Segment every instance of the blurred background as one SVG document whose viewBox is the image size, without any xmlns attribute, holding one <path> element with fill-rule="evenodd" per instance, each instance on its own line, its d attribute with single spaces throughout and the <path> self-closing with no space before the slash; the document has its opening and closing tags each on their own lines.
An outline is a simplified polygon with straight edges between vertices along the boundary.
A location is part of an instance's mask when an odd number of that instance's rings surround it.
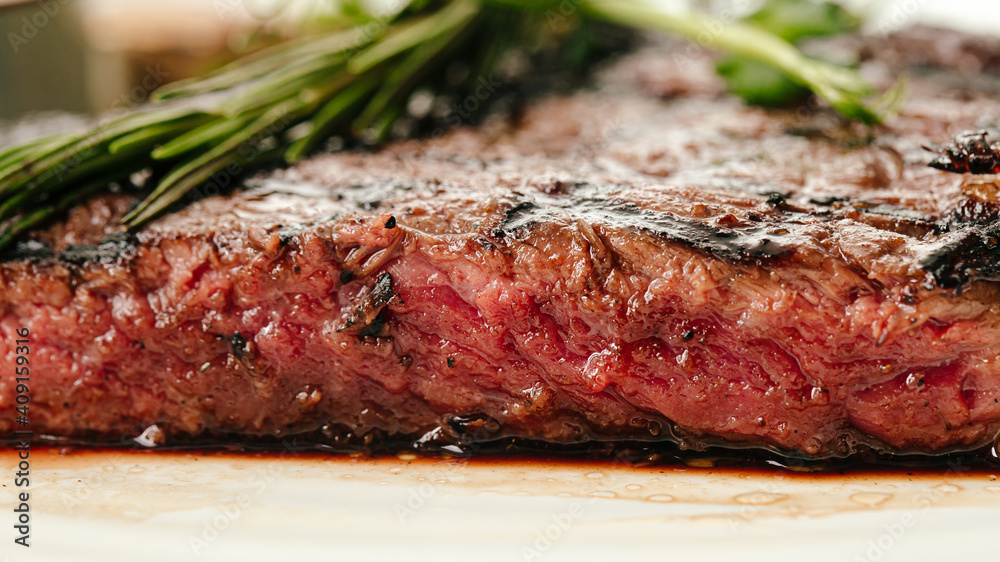
<svg viewBox="0 0 1000 562">
<path fill-rule="evenodd" d="M 0 0 L 0 121 L 9 121 L 40 112 L 66 112 L 80 114 L 98 114 L 140 103 L 159 85 L 206 71 L 229 60 L 262 37 L 261 27 L 266 23 L 266 37 L 291 33 L 298 26 L 314 23 L 329 15 L 333 0 Z M 848 0 L 843 2 L 866 16 L 870 32 L 888 32 L 916 22 L 959 28 L 981 33 L 1000 34 L 1000 2 L 993 0 Z M 674 7 L 692 3 L 714 9 L 733 4 L 752 11 L 754 0 L 659 0 Z"/>
<path fill-rule="evenodd" d="M 263 44 L 280 34 L 293 33 L 295 27 L 312 23 L 332 13 L 330 0 L 0 0 L 0 120 L 8 120 L 43 111 L 54 111 L 97 114 L 142 102 L 159 85 L 204 72 L 224 63 L 247 49 L 250 43 Z"/>
</svg>

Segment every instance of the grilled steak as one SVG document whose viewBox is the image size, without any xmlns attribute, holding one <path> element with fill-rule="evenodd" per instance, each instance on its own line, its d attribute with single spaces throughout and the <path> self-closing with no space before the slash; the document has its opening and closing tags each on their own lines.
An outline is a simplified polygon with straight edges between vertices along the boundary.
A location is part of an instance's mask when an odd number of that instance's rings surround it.
<svg viewBox="0 0 1000 562">
<path fill-rule="evenodd" d="M 97 196 L 8 256 L 0 267 L 3 345 L 0 369 L 0 436 L 15 431 L 14 339 L 22 326 L 31 331 L 31 421 L 37 433 L 80 440 L 114 441 L 157 426 L 156 443 L 318 433 L 335 446 L 347 439 L 466 444 L 511 436 L 556 443 L 630 439 L 762 447 L 818 457 L 847 456 L 864 449 L 933 454 L 990 445 L 1000 429 L 999 185 L 994 176 L 966 176 L 930 169 L 922 144 L 940 144 L 962 129 L 991 127 L 1000 113 L 1000 81 L 990 74 L 963 74 L 971 64 L 996 64 L 980 40 L 951 35 L 950 51 L 928 46 L 943 36 L 918 30 L 894 38 L 852 40 L 874 75 L 915 68 L 911 102 L 895 122 L 870 134 L 819 109 L 766 110 L 746 107 L 723 93 L 706 58 L 662 44 L 646 48 L 605 68 L 591 90 L 537 100 L 517 121 L 491 120 L 426 140 L 399 142 L 379 151 L 325 155 L 255 180 L 245 190 L 203 198 L 133 234 L 114 233 L 116 220 L 136 202 L 130 194 Z M 924 49 L 892 49 L 925 41 Z"/>
</svg>

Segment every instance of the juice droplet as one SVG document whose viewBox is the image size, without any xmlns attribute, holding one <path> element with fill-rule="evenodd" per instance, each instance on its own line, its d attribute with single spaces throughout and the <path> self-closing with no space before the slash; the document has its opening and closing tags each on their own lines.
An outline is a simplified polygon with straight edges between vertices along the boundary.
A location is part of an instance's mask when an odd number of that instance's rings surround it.
<svg viewBox="0 0 1000 562">
<path fill-rule="evenodd" d="M 665 503 L 674 501 L 674 497 L 664 494 L 656 494 L 648 497 L 647 499 L 648 501 Z"/>
<path fill-rule="evenodd" d="M 769 505 L 778 502 L 787 498 L 787 495 L 772 492 L 760 491 L 742 494 L 735 496 L 733 499 L 738 503 L 746 505 Z"/>
<path fill-rule="evenodd" d="M 599 479 L 603 477 L 603 473 L 599 472 L 598 472 L 587 473 L 586 477 L 590 479 Z"/>
<path fill-rule="evenodd" d="M 594 491 L 587 494 L 591 497 L 602 498 L 615 498 L 618 496 L 614 492 L 602 490 L 598 491 Z"/>
<path fill-rule="evenodd" d="M 874 508 L 884 503 L 893 497 L 891 494 L 876 492 L 859 492 L 850 496 L 851 500 L 859 504 L 872 508 Z"/>
<path fill-rule="evenodd" d="M 637 484 L 629 484 L 624 487 L 628 490 L 635 491 L 635 490 L 639 490 L 643 487 L 642 486 Z"/>
<path fill-rule="evenodd" d="M 958 493 L 962 489 L 957 486 L 949 484 L 941 484 L 933 487 L 934 489 L 940 492 L 948 494 Z"/>
</svg>

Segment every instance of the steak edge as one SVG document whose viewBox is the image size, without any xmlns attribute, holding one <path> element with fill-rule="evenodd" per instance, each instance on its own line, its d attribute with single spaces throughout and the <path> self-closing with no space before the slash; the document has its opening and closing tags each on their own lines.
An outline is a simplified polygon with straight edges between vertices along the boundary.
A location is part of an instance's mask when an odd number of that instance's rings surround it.
<svg viewBox="0 0 1000 562">
<path fill-rule="evenodd" d="M 538 100 L 517 123 L 491 121 L 432 139 L 397 143 L 374 153 L 349 152 L 323 156 L 255 180 L 246 190 L 204 198 L 129 235 L 109 228 L 136 200 L 127 194 L 95 197 L 1 263 L 0 436 L 15 432 L 14 342 L 21 327 L 31 329 L 31 428 L 47 436 L 114 442 L 157 426 L 159 442 L 324 433 L 334 445 L 345 430 L 364 440 L 464 443 L 514 437 L 563 444 L 622 439 L 761 447 L 817 457 L 846 457 L 863 448 L 935 454 L 991 445 L 1000 429 L 1000 252 L 997 247 L 998 185 L 993 177 L 963 177 L 928 169 L 920 144 L 939 142 L 1000 112 L 998 81 L 964 75 L 944 63 L 913 80 L 913 101 L 890 127 L 876 129 L 874 140 L 824 113 L 750 109 L 722 95 L 705 59 L 669 66 L 669 47 L 651 46 L 607 68 L 593 90 Z M 958 94 L 940 84 L 976 82 Z"/>
</svg>

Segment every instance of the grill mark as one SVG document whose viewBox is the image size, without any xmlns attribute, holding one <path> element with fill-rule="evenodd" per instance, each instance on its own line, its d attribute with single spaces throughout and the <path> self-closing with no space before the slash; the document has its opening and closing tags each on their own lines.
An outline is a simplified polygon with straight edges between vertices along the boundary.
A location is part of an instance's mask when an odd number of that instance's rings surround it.
<svg viewBox="0 0 1000 562">
<path fill-rule="evenodd" d="M 932 245 L 919 264 L 932 276 L 938 287 L 955 290 L 959 295 L 965 286 L 974 281 L 1000 282 L 1000 205 L 971 201 L 967 201 L 957 207 L 944 219 L 937 224 L 941 237 L 940 241 Z"/>
<path fill-rule="evenodd" d="M 53 258 L 56 254 L 51 246 L 43 242 L 36 240 L 25 240 L 19 242 L 3 251 L 0 255 L 0 263 L 9 261 L 30 260 L 44 260 Z"/>
<path fill-rule="evenodd" d="M 947 289 L 953 289 L 960 293 L 963 287 L 971 281 L 1000 281 L 1000 249 L 997 248 L 998 228 L 995 226 L 987 229 L 971 228 L 957 233 L 938 245 L 921 260 L 921 267 L 931 274 L 938 286 Z"/>
<path fill-rule="evenodd" d="M 730 228 L 718 227 L 696 220 L 641 208 L 635 204 L 620 199 L 610 200 L 594 197 L 574 197 L 555 201 L 542 208 L 532 201 L 522 200 L 508 209 L 501 227 L 506 232 L 526 231 L 545 223 L 569 217 L 575 222 L 604 223 L 624 226 L 656 237 L 662 240 L 684 244 L 692 248 L 731 262 L 759 262 L 788 257 L 795 253 L 794 235 L 769 233 L 773 228 L 773 224 L 762 223 Z"/>
<path fill-rule="evenodd" d="M 69 246 L 59 254 L 58 259 L 63 262 L 75 265 L 84 265 L 88 263 L 112 263 L 134 252 L 139 244 L 134 234 L 125 232 L 108 235 L 98 245 L 77 245 Z"/>
<path fill-rule="evenodd" d="M 540 192 L 535 197 L 512 191 L 513 202 L 490 237 L 495 243 L 509 232 L 530 230 L 540 224 L 569 218 L 573 222 L 602 223 L 631 228 L 665 241 L 683 244 L 695 250 L 728 262 L 759 264 L 790 257 L 804 241 L 797 237 L 795 226 L 805 220 L 828 221 L 843 215 L 837 210 L 852 209 L 861 215 L 854 218 L 882 230 L 889 230 L 916 239 L 927 240 L 919 264 L 936 286 L 961 293 L 973 281 L 1000 282 L 1000 205 L 968 198 L 945 215 L 932 219 L 905 207 L 833 197 L 808 200 L 808 204 L 791 204 L 780 191 L 767 191 L 775 186 L 757 185 L 752 191 L 768 199 L 762 202 L 773 208 L 768 219 L 761 220 L 756 212 L 747 212 L 745 219 L 732 226 L 711 224 L 702 219 L 689 218 L 643 208 L 632 202 L 601 196 L 616 187 L 574 182 L 550 195 Z M 0 255 L 0 262 L 23 260 L 42 262 L 52 260 L 79 267 L 91 263 L 113 263 L 135 252 L 140 244 L 134 234 L 123 232 L 109 235 L 97 245 L 73 245 L 58 253 L 43 242 L 29 240 L 20 242 Z M 368 186 L 355 186 L 347 191 L 354 205 L 359 207 L 377 191 L 386 196 L 413 190 L 414 185 L 397 182 L 387 182 Z M 287 182 L 267 181 L 256 188 L 262 192 L 285 192 L 319 198 L 336 195 L 322 186 L 290 186 Z M 319 224 L 336 221 L 341 215 L 337 212 L 279 228 L 279 234 L 284 244 Z"/>
<path fill-rule="evenodd" d="M 913 210 L 886 204 L 879 204 L 873 205 L 865 203 L 861 204 L 851 205 L 856 209 L 864 214 L 879 215 L 899 219 L 910 226 L 928 228 L 931 222 L 919 212 Z"/>
<path fill-rule="evenodd" d="M 519 200 L 506 211 L 499 232 L 525 232 L 552 221 L 570 219 L 574 222 L 605 223 L 625 226 L 669 242 L 679 243 L 711 256 L 728 262 L 761 264 L 786 258 L 794 254 L 798 245 L 794 227 L 806 220 L 829 220 L 839 214 L 788 205 L 779 194 L 768 194 L 767 204 L 774 208 L 781 220 L 729 227 L 715 226 L 704 221 L 646 209 L 628 201 L 590 196 L 552 198 L 541 205 L 517 193 Z M 959 207 L 946 217 L 932 220 L 915 211 L 891 205 L 833 199 L 829 203 L 836 207 L 848 207 L 872 219 L 862 221 L 868 223 L 877 218 L 878 227 L 914 238 L 921 238 L 936 231 L 941 238 L 929 246 L 919 265 L 933 278 L 938 287 L 960 292 L 970 283 L 978 281 L 1000 282 L 1000 222 L 994 209 Z M 591 185 L 590 194 L 602 190 Z"/>
</svg>

